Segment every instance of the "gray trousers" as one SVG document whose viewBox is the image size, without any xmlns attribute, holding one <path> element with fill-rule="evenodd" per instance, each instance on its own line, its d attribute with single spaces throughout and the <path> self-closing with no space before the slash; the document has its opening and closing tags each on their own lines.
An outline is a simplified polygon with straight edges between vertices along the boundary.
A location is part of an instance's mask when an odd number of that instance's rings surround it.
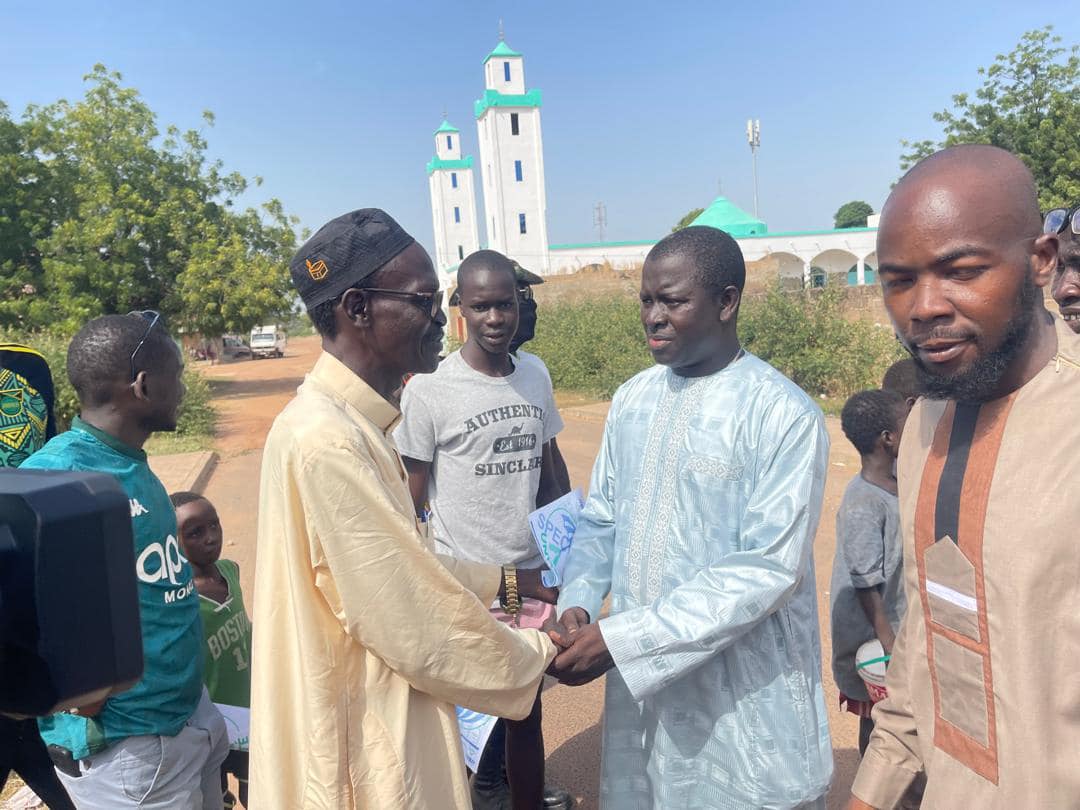
<svg viewBox="0 0 1080 810">
<path fill-rule="evenodd" d="M 72 777 L 57 770 L 58 775 L 78 810 L 124 810 L 128 808 L 145 808 L 152 810 L 222 810 L 223 802 L 219 769 L 229 750 L 225 723 L 204 688 L 200 702 L 194 713 L 176 736 L 136 736 L 127 738 L 98 753 L 79 761 L 80 776 Z"/>
</svg>

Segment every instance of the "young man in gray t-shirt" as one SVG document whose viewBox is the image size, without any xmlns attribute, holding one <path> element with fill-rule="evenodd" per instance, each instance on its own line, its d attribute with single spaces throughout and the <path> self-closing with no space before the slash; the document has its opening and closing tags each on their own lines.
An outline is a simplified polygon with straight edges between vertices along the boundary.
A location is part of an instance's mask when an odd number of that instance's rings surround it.
<svg viewBox="0 0 1080 810">
<path fill-rule="evenodd" d="M 394 437 L 405 463 L 418 515 L 427 519 L 438 551 L 471 561 L 538 570 L 544 564 L 529 530 L 527 514 L 562 494 L 553 466 L 549 442 L 563 427 L 554 402 L 550 378 L 541 362 L 521 351 L 515 359 L 508 351 L 518 325 L 517 283 L 511 261 L 495 251 L 480 251 L 467 258 L 457 271 L 460 306 L 469 334 L 463 349 L 447 357 L 433 374 L 413 376 L 405 387 L 402 399 L 403 420 Z M 506 721 L 506 764 L 514 808 L 542 807 L 544 757 L 539 693 L 532 713 L 524 721 Z M 519 605 L 509 592 L 502 608 L 493 608 L 497 616 L 520 626 L 541 627 L 554 610 L 551 605 L 524 599 Z M 483 806 L 484 796 L 473 796 L 477 806 Z"/>
</svg>

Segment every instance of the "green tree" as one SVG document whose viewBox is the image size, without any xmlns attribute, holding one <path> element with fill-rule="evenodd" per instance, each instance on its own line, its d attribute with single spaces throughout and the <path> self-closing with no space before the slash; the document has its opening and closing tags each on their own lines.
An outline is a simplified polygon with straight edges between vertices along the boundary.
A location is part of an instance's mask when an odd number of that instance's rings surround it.
<svg viewBox="0 0 1080 810">
<path fill-rule="evenodd" d="M 671 231 L 674 233 L 690 225 L 692 221 L 698 217 L 705 209 L 700 207 L 691 210 L 685 215 L 672 227 Z"/>
<path fill-rule="evenodd" d="M 36 201 L 36 216 L 49 224 L 34 227 L 34 252 L 24 264 L 23 275 L 34 272 L 35 256 L 40 265 L 35 282 L 19 284 L 20 290 L 31 290 L 0 310 L 0 325 L 53 326 L 69 331 L 96 315 L 150 308 L 160 310 L 174 325 L 211 335 L 246 330 L 266 316 L 289 309 L 287 258 L 295 244 L 294 221 L 286 216 L 279 201 L 272 200 L 260 210 L 234 211 L 235 199 L 249 188 L 248 180 L 207 157 L 207 143 L 200 131 L 168 127 L 162 137 L 157 128 L 155 115 L 135 89 L 121 85 L 122 76 L 98 64 L 86 78 L 88 86 L 84 97 L 74 104 L 61 100 L 43 107 L 30 106 L 20 124 L 23 171 L 35 170 L 30 161 L 37 160 L 52 192 L 48 201 Z M 11 192 L 0 163 L 0 201 Z M 3 153 L 3 123 L 0 119 L 0 161 Z M 213 125 L 213 115 L 204 112 L 204 125 Z"/>
<path fill-rule="evenodd" d="M 901 157 L 901 168 L 906 169 L 924 157 L 946 146 L 968 143 L 981 143 L 999 146 L 1019 156 L 1033 172 L 1038 187 L 1040 206 L 1045 210 L 1053 207 L 1074 204 L 1080 195 L 1080 52 L 1077 45 L 1062 46 L 1060 37 L 1053 35 L 1051 25 L 1024 33 L 1014 51 L 996 56 L 990 67 L 978 68 L 984 84 L 973 94 L 959 93 L 952 97 L 954 109 L 934 113 L 934 120 L 943 125 L 943 140 L 901 141 L 907 150 Z"/>
<path fill-rule="evenodd" d="M 36 153 L 31 127 L 12 120 L 5 105 L 0 101 L 0 323 L 24 324 L 28 320 L 35 323 L 48 319 L 48 308 L 37 293 L 44 281 L 39 243 L 50 234 L 63 200 L 52 182 L 52 173 Z"/>
<path fill-rule="evenodd" d="M 866 227 L 868 216 L 874 213 L 872 206 L 861 200 L 846 202 L 838 210 L 834 216 L 834 227 L 838 229 L 858 227 Z"/>
</svg>

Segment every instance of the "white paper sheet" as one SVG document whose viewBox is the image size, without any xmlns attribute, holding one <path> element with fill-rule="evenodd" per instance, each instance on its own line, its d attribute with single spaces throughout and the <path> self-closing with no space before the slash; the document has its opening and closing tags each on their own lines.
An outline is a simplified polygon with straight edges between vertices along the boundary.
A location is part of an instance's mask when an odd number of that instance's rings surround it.
<svg viewBox="0 0 1080 810">
<path fill-rule="evenodd" d="M 461 740 L 466 766 L 472 771 L 476 771 L 482 754 L 497 718 L 493 716 L 469 710 L 458 706 L 456 710 Z"/>
<path fill-rule="evenodd" d="M 249 740 L 250 708 L 215 703 L 216 708 L 220 711 L 225 721 L 230 747 L 234 750 L 247 751 Z"/>
<path fill-rule="evenodd" d="M 533 512 L 529 516 L 530 527 L 539 549 L 550 571 L 542 575 L 544 586 L 555 587 L 562 584 L 565 567 L 573 542 L 580 513 L 584 505 L 583 495 L 580 490 L 575 490 Z"/>
</svg>

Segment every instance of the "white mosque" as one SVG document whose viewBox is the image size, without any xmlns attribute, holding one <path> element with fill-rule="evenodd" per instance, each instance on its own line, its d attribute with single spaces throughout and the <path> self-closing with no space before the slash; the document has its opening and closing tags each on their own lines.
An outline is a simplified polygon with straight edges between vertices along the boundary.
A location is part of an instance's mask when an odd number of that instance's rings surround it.
<svg viewBox="0 0 1080 810">
<path fill-rule="evenodd" d="M 483 246 L 502 252 L 537 274 L 571 273 L 589 265 L 606 264 L 616 267 L 640 264 L 657 240 L 559 244 L 549 242 L 541 119 L 542 95 L 540 89 L 526 89 L 523 55 L 509 47 L 500 34 L 500 42 L 484 61 L 485 93 L 473 104 L 478 131 L 486 243 L 481 243 L 473 177 L 474 157 L 462 153 L 460 132 L 445 119 L 435 133 L 435 155 L 427 164 L 435 238 L 435 264 L 446 287 L 463 258 Z M 718 227 L 735 237 L 747 261 L 775 259 L 780 279 L 807 287 L 829 284 L 861 285 L 875 282 L 876 217 L 871 219 L 872 227 L 835 230 L 770 233 L 766 225 L 725 198 L 717 197 L 691 224 Z"/>
</svg>

